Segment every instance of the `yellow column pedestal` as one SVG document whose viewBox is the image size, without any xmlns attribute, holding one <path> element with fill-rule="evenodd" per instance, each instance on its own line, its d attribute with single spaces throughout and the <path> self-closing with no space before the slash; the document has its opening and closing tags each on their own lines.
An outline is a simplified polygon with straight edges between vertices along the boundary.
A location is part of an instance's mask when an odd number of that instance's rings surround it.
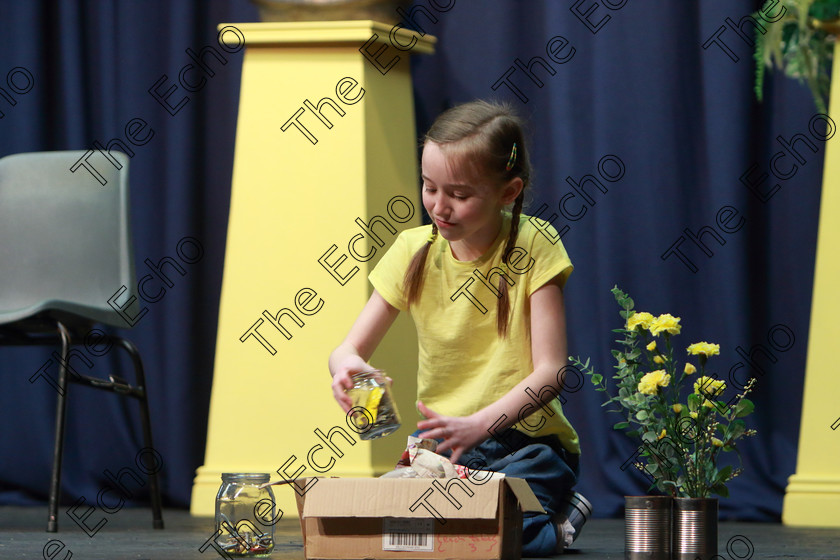
<svg viewBox="0 0 840 560">
<path fill-rule="evenodd" d="M 279 468 L 291 476 L 373 476 L 392 469 L 419 417 L 415 411 L 417 358 L 415 330 L 409 318 L 402 313 L 370 361 L 390 374 L 404 426 L 395 434 L 373 442 L 360 441 L 332 396 L 327 361 L 330 351 L 340 343 L 372 292 L 366 276 L 401 230 L 422 224 L 418 190 L 417 141 L 408 53 L 388 44 L 391 27 L 370 21 L 235 24 L 246 38 L 229 220 L 205 461 L 194 481 L 190 511 L 195 515 L 212 515 L 222 472 L 265 472 L 280 481 Z M 405 46 L 416 36 L 411 53 L 432 53 L 435 39 L 400 30 L 396 38 Z M 293 489 L 275 486 L 278 506 L 286 517 L 297 516 Z M 383 67 L 400 58 L 384 75 L 359 49 L 377 35 L 367 49 Z M 315 429 L 327 435 L 336 426 L 350 436 L 349 441 L 333 430 L 332 449 L 317 436 Z M 269 318 L 286 309 L 278 327 Z"/>
<path fill-rule="evenodd" d="M 826 143 L 824 178 L 822 190 L 811 320 L 796 473 L 790 477 L 785 496 L 782 519 L 785 525 L 806 526 L 840 527 L 840 415 L 840 378 L 836 353 L 837 343 L 840 338 L 840 298 L 836 295 L 840 280 L 840 177 L 840 136 L 836 135 Z M 830 106 L 834 123 L 840 123 L 840 56 L 835 56 L 833 68 L 833 80 Z"/>
</svg>

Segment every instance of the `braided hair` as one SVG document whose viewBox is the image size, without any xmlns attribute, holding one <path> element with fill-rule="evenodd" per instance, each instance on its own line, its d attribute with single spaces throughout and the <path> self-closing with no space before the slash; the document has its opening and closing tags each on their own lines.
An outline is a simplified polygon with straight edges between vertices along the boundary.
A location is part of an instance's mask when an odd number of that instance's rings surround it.
<svg viewBox="0 0 840 560">
<path fill-rule="evenodd" d="M 530 182 L 531 166 L 524 140 L 523 125 L 521 120 L 508 105 L 480 100 L 476 100 L 451 108 L 440 115 L 434 122 L 424 138 L 424 144 L 432 142 L 440 146 L 457 165 L 476 175 L 493 178 L 500 184 L 504 184 L 517 177 L 523 181 L 523 187 L 513 204 L 510 230 L 502 256 L 502 261 L 506 268 L 517 238 L 525 190 Z M 437 239 L 438 229 L 433 222 L 431 234 L 427 241 L 414 255 L 404 276 L 404 285 L 409 306 L 418 300 L 423 287 L 425 263 L 430 248 Z M 507 336 L 510 306 L 507 280 L 500 273 L 498 290 L 500 294 L 497 306 L 497 330 L 500 337 Z"/>
</svg>

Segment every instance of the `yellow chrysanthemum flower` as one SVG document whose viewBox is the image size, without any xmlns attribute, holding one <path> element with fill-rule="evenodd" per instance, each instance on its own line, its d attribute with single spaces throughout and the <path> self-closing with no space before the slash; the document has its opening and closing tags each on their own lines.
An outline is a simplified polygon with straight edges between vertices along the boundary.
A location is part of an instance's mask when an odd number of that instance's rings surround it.
<svg viewBox="0 0 840 560">
<path fill-rule="evenodd" d="M 723 442 L 719 439 L 715 437 L 712 437 L 711 440 L 712 444 L 716 447 L 721 447 L 723 446 Z"/>
<path fill-rule="evenodd" d="M 708 376 L 701 376 L 694 384 L 694 392 L 697 394 L 713 396 L 719 396 L 725 391 L 726 385 L 724 381 L 715 379 Z"/>
<path fill-rule="evenodd" d="M 659 387 L 667 387 L 670 381 L 670 376 L 663 370 L 656 370 L 643 376 L 638 385 L 638 391 L 643 394 L 650 395 L 656 395 Z"/>
<path fill-rule="evenodd" d="M 680 414 L 683 409 L 683 407 L 681 404 L 677 403 L 672 406 L 673 411 L 677 414 Z"/>
<path fill-rule="evenodd" d="M 687 352 L 692 355 L 703 355 L 707 358 L 712 356 L 719 355 L 720 346 L 716 344 L 704 342 L 700 342 L 692 344 L 687 347 Z"/>
<path fill-rule="evenodd" d="M 699 413 L 691 411 L 693 412 L 689 412 L 689 416 L 693 419 L 697 419 Z"/>
<path fill-rule="evenodd" d="M 666 435 L 666 431 L 667 430 L 663 429 L 662 430 L 658 437 L 657 436 L 657 440 L 659 440 L 663 439 Z"/>
<path fill-rule="evenodd" d="M 680 333 L 681 327 L 679 323 L 680 319 L 679 317 L 675 317 L 669 314 L 662 314 L 653 320 L 649 328 L 650 332 L 655 336 L 658 336 L 662 331 L 672 335 L 676 335 Z"/>
<path fill-rule="evenodd" d="M 626 330 L 634 330 L 637 326 L 641 326 L 644 329 L 649 329 L 652 322 L 654 318 L 650 313 L 646 312 L 635 312 L 632 316 L 628 318 L 626 325 Z"/>
<path fill-rule="evenodd" d="M 665 360 L 664 360 L 662 356 L 658 355 L 653 358 L 654 363 L 659 364 L 663 364 Z"/>
<path fill-rule="evenodd" d="M 685 374 L 690 375 L 696 373 L 696 368 L 693 364 L 689 363 L 686 363 L 685 368 L 684 367 Z"/>
<path fill-rule="evenodd" d="M 653 351 L 656 349 L 656 341 L 654 340 L 655 341 L 651 341 L 646 347 L 647 350 L 652 352 Z"/>
</svg>

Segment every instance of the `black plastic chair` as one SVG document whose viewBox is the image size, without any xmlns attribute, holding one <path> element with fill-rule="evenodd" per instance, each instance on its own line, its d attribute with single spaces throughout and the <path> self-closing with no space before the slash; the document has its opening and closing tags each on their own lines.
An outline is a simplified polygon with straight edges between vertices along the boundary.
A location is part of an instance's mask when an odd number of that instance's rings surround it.
<svg viewBox="0 0 840 560">
<path fill-rule="evenodd" d="M 57 379 L 48 380 L 58 394 L 55 438 L 47 532 L 57 532 L 67 392 L 71 382 L 135 398 L 139 401 L 144 447 L 153 449 L 146 386 L 141 358 L 135 346 L 124 338 L 96 336 L 91 347 L 100 348 L 109 343 L 128 352 L 134 367 L 135 386 L 115 375 L 103 379 L 81 374 L 68 360 L 75 357 L 74 364 L 93 362 L 71 346 L 82 344 L 87 333 L 98 335 L 101 331 L 90 329 L 98 322 L 126 329 L 130 324 L 107 302 L 122 287 L 127 288 L 118 301 L 123 306 L 137 294 L 129 219 L 128 156 L 112 151 L 109 158 L 99 152 L 66 151 L 16 154 L 0 159 L 0 241 L 0 345 L 61 345 Z M 149 479 L 154 528 L 163 528 L 160 488 L 156 470 L 151 469 Z M 29 379 L 37 381 L 40 371 Z"/>
</svg>

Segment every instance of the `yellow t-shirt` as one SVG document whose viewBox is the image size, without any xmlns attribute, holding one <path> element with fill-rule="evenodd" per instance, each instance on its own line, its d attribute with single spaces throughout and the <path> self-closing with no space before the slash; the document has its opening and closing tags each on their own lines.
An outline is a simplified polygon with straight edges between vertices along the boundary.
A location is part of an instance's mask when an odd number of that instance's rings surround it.
<svg viewBox="0 0 840 560">
<path fill-rule="evenodd" d="M 500 338 L 497 332 L 497 293 L 502 255 L 510 228 L 511 215 L 506 212 L 500 234 L 484 255 L 473 261 L 459 261 L 455 259 L 446 240 L 439 234 L 430 248 L 425 264 L 424 283 L 419 300 L 411 306 L 410 313 L 417 329 L 419 350 L 418 399 L 431 409 L 448 416 L 467 416 L 498 400 L 533 371 L 530 331 L 530 295 L 559 274 L 564 284 L 573 268 L 571 262 L 554 228 L 544 221 L 522 215 L 517 238 L 507 271 L 510 312 L 507 338 Z M 412 258 L 431 234 L 431 224 L 403 231 L 369 276 L 372 285 L 387 302 L 401 311 L 408 311 L 403 283 L 404 275 Z M 577 434 L 563 414 L 560 401 L 555 398 L 548 405 L 556 414 L 550 415 L 539 409 L 524 420 L 533 427 L 546 420 L 537 431 L 516 425 L 521 432 L 533 437 L 556 434 L 565 448 L 574 453 L 580 452 Z M 530 220 L 541 226 L 539 230 Z"/>
</svg>

